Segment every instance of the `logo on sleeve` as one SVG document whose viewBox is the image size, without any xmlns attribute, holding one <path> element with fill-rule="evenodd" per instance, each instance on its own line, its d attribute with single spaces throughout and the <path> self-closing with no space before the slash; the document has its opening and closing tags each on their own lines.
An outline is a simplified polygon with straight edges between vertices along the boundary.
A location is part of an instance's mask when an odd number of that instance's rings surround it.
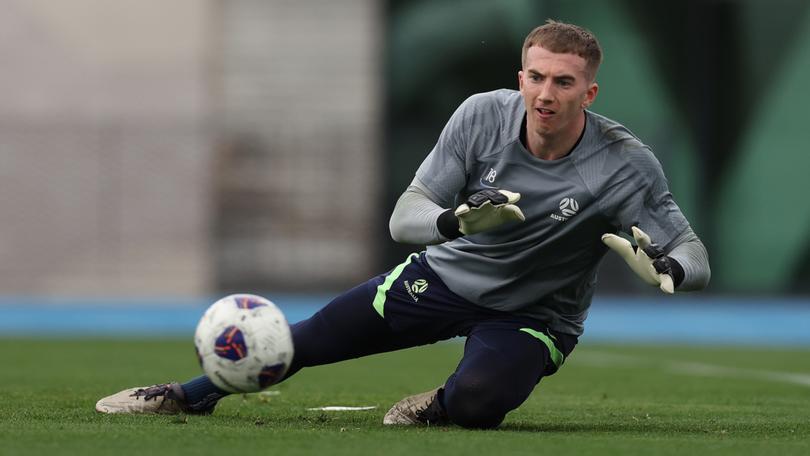
<svg viewBox="0 0 810 456">
<path fill-rule="evenodd" d="M 566 197 L 561 200 L 559 204 L 559 208 L 560 214 L 554 213 L 550 214 L 551 218 L 558 221 L 565 221 L 577 214 L 579 210 L 579 204 L 574 198 Z"/>
<path fill-rule="evenodd" d="M 480 182 L 483 187 L 490 188 L 498 188 L 494 185 L 495 183 L 495 179 L 497 175 L 497 171 L 493 168 L 489 168 L 489 170 L 480 178 Z"/>
</svg>

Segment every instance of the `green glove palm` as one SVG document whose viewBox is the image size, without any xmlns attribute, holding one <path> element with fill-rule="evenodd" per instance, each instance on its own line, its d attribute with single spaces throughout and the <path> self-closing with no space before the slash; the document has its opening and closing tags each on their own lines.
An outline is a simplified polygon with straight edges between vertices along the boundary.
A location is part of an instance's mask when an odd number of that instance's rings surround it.
<svg viewBox="0 0 810 456">
<path fill-rule="evenodd" d="M 459 221 L 459 230 L 466 235 L 476 234 L 493 228 L 511 221 L 525 221 L 525 216 L 515 203 L 520 200 L 520 194 L 504 190 L 487 189 L 476 193 L 470 196 L 466 203 L 460 205 L 454 212 Z"/>
<path fill-rule="evenodd" d="M 650 237 L 636 226 L 631 229 L 638 248 L 634 248 L 628 240 L 616 235 L 607 233 L 602 236 L 602 242 L 621 256 L 629 266 L 642 280 L 651 285 L 659 287 L 662 291 L 668 294 L 674 293 L 674 285 L 672 276 L 666 256 L 656 244 L 652 243 Z"/>
</svg>

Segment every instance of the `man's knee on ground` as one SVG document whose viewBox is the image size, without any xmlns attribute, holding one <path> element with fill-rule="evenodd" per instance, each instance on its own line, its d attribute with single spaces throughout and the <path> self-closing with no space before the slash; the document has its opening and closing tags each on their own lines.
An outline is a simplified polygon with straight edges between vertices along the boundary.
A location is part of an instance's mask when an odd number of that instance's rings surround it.
<svg viewBox="0 0 810 456">
<path fill-rule="evenodd" d="M 444 393 L 444 405 L 449 418 L 453 423 L 466 428 L 493 428 L 498 426 L 503 420 L 509 410 L 505 395 L 500 386 L 486 379 L 469 375 L 456 377 L 451 387 L 446 389 Z"/>
</svg>

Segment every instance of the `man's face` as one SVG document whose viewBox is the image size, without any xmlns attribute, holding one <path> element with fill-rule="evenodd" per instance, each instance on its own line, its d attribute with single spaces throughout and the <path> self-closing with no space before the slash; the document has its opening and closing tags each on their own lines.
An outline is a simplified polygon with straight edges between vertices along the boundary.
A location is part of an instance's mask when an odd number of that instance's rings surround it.
<svg viewBox="0 0 810 456">
<path fill-rule="evenodd" d="M 575 54 L 564 54 L 554 53 L 539 46 L 533 46 L 528 49 L 523 70 L 518 73 L 520 91 L 523 96 L 527 112 L 527 129 L 542 136 L 553 137 L 561 135 L 577 135 L 581 133 L 583 110 L 591 104 L 597 95 L 598 87 L 587 72 L 585 59 Z"/>
</svg>

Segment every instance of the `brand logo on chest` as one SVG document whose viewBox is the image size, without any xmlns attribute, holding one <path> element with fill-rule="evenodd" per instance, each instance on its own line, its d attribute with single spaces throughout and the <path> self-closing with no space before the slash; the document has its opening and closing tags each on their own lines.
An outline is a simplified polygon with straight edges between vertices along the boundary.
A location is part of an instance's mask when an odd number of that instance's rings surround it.
<svg viewBox="0 0 810 456">
<path fill-rule="evenodd" d="M 563 222 L 576 215 L 579 211 L 579 204 L 576 199 L 571 197 L 567 197 L 562 199 L 559 203 L 559 213 L 553 212 L 550 214 L 550 218 L 558 221 Z"/>
</svg>

